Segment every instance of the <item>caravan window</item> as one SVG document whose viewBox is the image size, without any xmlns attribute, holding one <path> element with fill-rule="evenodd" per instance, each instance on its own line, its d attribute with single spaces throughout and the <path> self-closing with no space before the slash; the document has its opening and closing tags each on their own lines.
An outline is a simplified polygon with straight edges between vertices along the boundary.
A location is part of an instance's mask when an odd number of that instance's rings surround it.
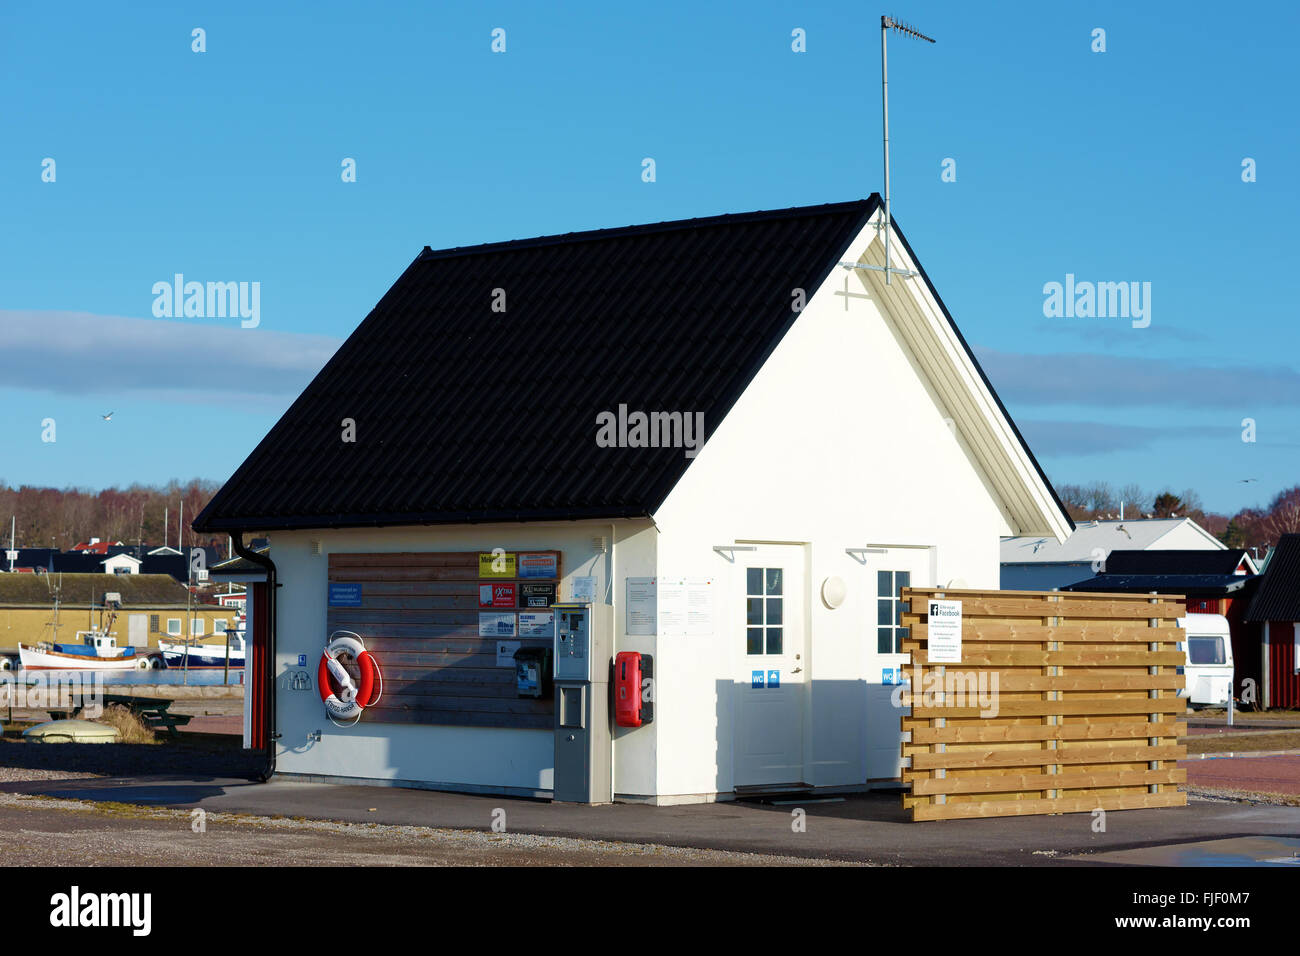
<svg viewBox="0 0 1300 956">
<path fill-rule="evenodd" d="M 1188 637 L 1188 660 L 1191 665 L 1212 665 L 1225 663 L 1225 651 L 1223 637 Z"/>
</svg>

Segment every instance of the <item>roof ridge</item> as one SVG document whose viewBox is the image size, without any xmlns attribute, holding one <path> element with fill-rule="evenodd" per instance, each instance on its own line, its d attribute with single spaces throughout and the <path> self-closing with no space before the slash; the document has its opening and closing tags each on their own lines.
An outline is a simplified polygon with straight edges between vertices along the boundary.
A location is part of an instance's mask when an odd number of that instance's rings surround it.
<svg viewBox="0 0 1300 956">
<path fill-rule="evenodd" d="M 803 215 L 834 215 L 857 208 L 866 211 L 881 202 L 880 194 L 872 192 L 867 198 L 840 202 L 737 213 L 725 213 L 712 216 L 610 227 L 518 239 L 502 240 L 466 246 L 459 246 L 436 250 L 425 244 L 416 261 L 452 258 L 503 251 L 609 239 L 618 236 L 634 236 L 759 221 L 793 218 Z"/>
</svg>

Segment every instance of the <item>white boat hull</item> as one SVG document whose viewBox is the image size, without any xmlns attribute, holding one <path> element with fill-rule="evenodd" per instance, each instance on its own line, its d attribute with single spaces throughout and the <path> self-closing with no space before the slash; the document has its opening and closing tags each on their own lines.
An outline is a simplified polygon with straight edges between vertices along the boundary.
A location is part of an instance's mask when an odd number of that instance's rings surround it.
<svg viewBox="0 0 1300 956">
<path fill-rule="evenodd" d="M 189 645 L 159 642 L 159 649 L 168 667 L 173 669 L 187 667 L 191 669 L 222 668 L 226 667 L 226 648 L 224 644 L 193 644 Z M 229 653 L 229 667 L 242 669 L 245 665 L 244 649 L 231 646 Z M 188 661 L 186 652 L 188 646 Z"/>
<path fill-rule="evenodd" d="M 106 670 L 117 671 L 143 669 L 148 666 L 148 659 L 139 655 L 109 658 L 86 655 L 67 654 L 50 650 L 46 650 L 19 643 L 18 648 L 22 667 L 27 670 Z"/>
</svg>

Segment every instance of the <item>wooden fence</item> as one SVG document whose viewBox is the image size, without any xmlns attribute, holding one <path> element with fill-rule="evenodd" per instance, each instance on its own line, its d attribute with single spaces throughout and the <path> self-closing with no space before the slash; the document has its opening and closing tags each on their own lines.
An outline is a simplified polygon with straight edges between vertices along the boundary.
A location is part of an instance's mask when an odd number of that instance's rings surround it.
<svg viewBox="0 0 1300 956">
<path fill-rule="evenodd" d="M 513 660 L 499 652 L 498 645 L 548 648 L 553 643 L 550 604 L 555 603 L 560 574 L 560 551 L 537 551 L 503 553 L 449 552 L 330 554 L 327 577 L 331 588 L 327 619 L 329 632 L 340 629 L 359 633 L 382 667 L 383 695 L 377 706 L 365 709 L 361 721 L 550 729 L 554 718 L 551 700 L 517 697 Z"/>
<path fill-rule="evenodd" d="M 1180 596 L 1103 593 L 1019 592 L 902 588 L 907 606 L 901 622 L 910 628 L 902 649 L 909 654 L 911 716 L 902 716 L 904 779 L 912 788 L 902 799 L 914 821 L 1179 806 L 1185 805 L 1186 772 L 1175 765 L 1187 752 L 1177 739 L 1186 733 L 1186 702 L 1176 694 L 1185 681 L 1175 668 L 1184 663 L 1176 620 L 1184 613 Z M 928 655 L 929 600 L 961 601 L 961 664 L 931 664 Z"/>
</svg>

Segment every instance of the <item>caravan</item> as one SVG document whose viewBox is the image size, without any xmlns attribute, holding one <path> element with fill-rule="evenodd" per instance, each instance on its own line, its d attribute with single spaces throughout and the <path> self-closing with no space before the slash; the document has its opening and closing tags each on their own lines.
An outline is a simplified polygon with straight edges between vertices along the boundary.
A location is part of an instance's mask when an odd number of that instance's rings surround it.
<svg viewBox="0 0 1300 956">
<path fill-rule="evenodd" d="M 1178 620 L 1178 625 L 1187 631 L 1185 640 L 1179 643 L 1179 648 L 1186 653 L 1186 665 L 1177 669 L 1186 676 L 1185 688 L 1178 694 L 1188 698 L 1190 707 L 1227 706 L 1233 690 L 1234 666 L 1228 620 L 1221 614 L 1189 614 Z"/>
</svg>

